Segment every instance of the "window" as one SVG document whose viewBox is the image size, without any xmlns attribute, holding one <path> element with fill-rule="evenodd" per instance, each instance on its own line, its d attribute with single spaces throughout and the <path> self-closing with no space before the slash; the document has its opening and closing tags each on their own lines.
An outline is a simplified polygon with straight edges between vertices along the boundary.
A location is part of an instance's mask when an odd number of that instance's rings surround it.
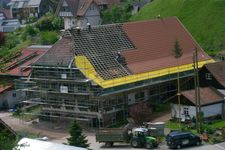
<svg viewBox="0 0 225 150">
<path fill-rule="evenodd" d="M 183 112 L 185 116 L 188 116 L 189 114 L 189 109 L 188 108 L 184 108 L 183 111 L 185 112 Z"/>
<path fill-rule="evenodd" d="M 60 86 L 60 92 L 63 93 L 68 93 L 68 87 L 66 86 Z"/>
<path fill-rule="evenodd" d="M 211 73 L 207 73 L 205 74 L 206 80 L 212 80 L 212 77 Z"/>
<path fill-rule="evenodd" d="M 61 79 L 67 79 L 67 74 L 61 74 Z"/>
</svg>

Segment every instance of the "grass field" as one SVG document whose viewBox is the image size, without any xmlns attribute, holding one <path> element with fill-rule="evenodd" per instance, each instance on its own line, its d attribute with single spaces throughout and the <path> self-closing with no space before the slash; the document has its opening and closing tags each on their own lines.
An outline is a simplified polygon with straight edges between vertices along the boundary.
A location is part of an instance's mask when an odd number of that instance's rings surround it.
<svg viewBox="0 0 225 150">
<path fill-rule="evenodd" d="M 201 45 L 205 51 L 213 53 L 212 51 L 218 51 L 225 50 L 225 0 L 155 0 L 151 3 L 142 8 L 139 13 L 135 15 L 131 18 L 132 21 L 137 20 L 143 20 L 156 18 L 160 14 L 161 18 L 172 16 L 177 16 L 198 42 Z"/>
</svg>

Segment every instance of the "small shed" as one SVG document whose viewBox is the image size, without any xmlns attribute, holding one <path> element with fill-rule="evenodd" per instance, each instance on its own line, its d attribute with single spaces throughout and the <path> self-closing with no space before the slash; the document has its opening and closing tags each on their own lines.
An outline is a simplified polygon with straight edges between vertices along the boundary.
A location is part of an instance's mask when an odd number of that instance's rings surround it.
<svg viewBox="0 0 225 150">
<path fill-rule="evenodd" d="M 221 93 L 216 89 L 212 87 L 203 87 L 205 88 L 200 88 L 200 96 L 201 112 L 203 112 L 204 116 L 204 118 L 209 118 L 218 116 L 223 117 L 224 117 L 225 113 L 224 114 L 225 102 L 224 95 Z M 190 90 L 181 92 L 181 107 L 180 105 L 181 118 L 183 120 L 190 119 L 194 117 L 196 117 L 196 107 L 195 94 L 195 90 L 194 89 Z M 171 100 L 171 117 L 175 119 L 176 119 L 180 118 L 179 115 L 179 107 L 178 103 L 177 96 L 172 99 Z"/>
</svg>

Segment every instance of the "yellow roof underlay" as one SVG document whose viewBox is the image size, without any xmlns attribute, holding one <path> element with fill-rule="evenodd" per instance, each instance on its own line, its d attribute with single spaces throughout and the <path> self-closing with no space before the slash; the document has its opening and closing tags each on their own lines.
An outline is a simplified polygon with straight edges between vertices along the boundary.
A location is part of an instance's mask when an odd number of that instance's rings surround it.
<svg viewBox="0 0 225 150">
<path fill-rule="evenodd" d="M 98 75 L 94 68 L 87 58 L 84 56 L 76 56 L 74 58 L 75 60 L 75 64 L 86 77 L 91 79 L 96 83 L 103 88 L 108 88 L 116 86 L 122 85 L 139 81 L 149 79 L 158 77 L 170 74 L 177 73 L 178 71 L 181 72 L 191 70 L 193 69 L 193 63 L 184 65 L 177 66 L 159 70 L 157 70 L 149 72 L 137 74 L 125 76 L 126 77 L 121 77 L 113 79 L 105 80 Z M 200 69 L 204 64 L 210 63 L 215 61 L 213 59 L 209 59 L 211 60 L 201 61 L 198 64 Z"/>
</svg>

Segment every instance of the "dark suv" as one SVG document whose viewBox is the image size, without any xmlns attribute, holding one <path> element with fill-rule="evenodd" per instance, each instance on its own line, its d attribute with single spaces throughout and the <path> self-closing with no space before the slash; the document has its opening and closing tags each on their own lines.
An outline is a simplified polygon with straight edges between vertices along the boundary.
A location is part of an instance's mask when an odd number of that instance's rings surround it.
<svg viewBox="0 0 225 150">
<path fill-rule="evenodd" d="M 199 136 L 192 134 L 194 133 L 188 132 L 175 131 L 170 133 L 166 136 L 167 146 L 168 144 L 169 148 L 175 148 L 180 149 L 182 147 L 193 145 L 200 145 L 202 141 L 201 140 Z"/>
</svg>

